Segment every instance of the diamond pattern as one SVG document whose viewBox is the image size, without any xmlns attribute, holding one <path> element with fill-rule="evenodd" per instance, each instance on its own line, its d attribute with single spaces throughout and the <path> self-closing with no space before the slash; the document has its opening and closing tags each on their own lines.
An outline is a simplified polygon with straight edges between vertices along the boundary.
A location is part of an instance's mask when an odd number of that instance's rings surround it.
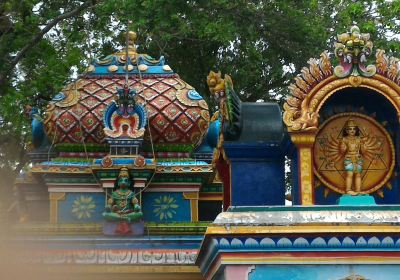
<svg viewBox="0 0 400 280">
<path fill-rule="evenodd" d="M 113 94 L 107 90 L 103 89 L 99 90 L 96 94 L 96 96 L 99 100 L 103 101 L 108 99 L 113 96 Z"/>
<path fill-rule="evenodd" d="M 202 139 L 203 135 L 203 130 L 209 126 L 203 121 L 201 108 L 204 108 L 205 104 L 190 107 L 180 102 L 175 95 L 177 91 L 175 87 L 179 84 L 177 78 L 163 78 L 163 77 L 143 79 L 144 90 L 142 90 L 142 84 L 138 78 L 130 78 L 129 83 L 139 94 L 138 102 L 142 102 L 146 107 L 148 113 L 152 136 L 154 143 L 193 143 L 194 139 Z M 105 141 L 104 137 L 102 118 L 106 106 L 112 102 L 116 93 L 116 88 L 124 85 L 125 79 L 121 75 L 121 78 L 90 78 L 83 80 L 79 85 L 83 88 L 78 89 L 81 95 L 77 103 L 70 107 L 64 108 L 56 107 L 53 112 L 48 125 L 48 129 L 56 129 L 57 133 L 57 142 L 69 142 L 82 143 L 82 134 L 85 142 L 103 143 Z M 149 132 L 147 131 L 145 135 L 145 141 L 149 141 Z"/>
<path fill-rule="evenodd" d="M 153 99 L 158 96 L 158 93 L 152 89 L 150 88 L 146 88 L 143 93 L 139 94 L 142 95 L 145 99 L 145 100 L 149 101 Z"/>
<path fill-rule="evenodd" d="M 147 113 L 149 117 L 150 118 L 157 114 L 158 114 L 158 110 L 157 110 L 152 106 L 149 104 L 146 105 Z"/>
<path fill-rule="evenodd" d="M 155 116 L 151 122 L 153 128 L 155 128 L 158 132 L 162 133 L 167 127 L 169 123 L 168 121 L 163 115 L 159 114 L 156 116 Z"/>
<path fill-rule="evenodd" d="M 92 111 L 92 113 L 96 115 L 96 116 L 100 121 L 101 122 L 102 122 L 103 114 L 105 110 L 106 106 L 104 103 L 102 103 L 98 105 L 95 110 Z"/>
<path fill-rule="evenodd" d="M 161 93 L 167 90 L 168 89 L 170 89 L 170 87 L 165 84 L 161 82 L 159 82 L 155 84 L 152 87 L 152 89 L 156 90 L 159 93 Z"/>
<path fill-rule="evenodd" d="M 96 107 L 98 106 L 99 102 L 100 101 L 96 98 L 92 96 L 91 96 L 87 98 L 81 102 L 84 106 L 85 106 L 90 110 L 91 110 Z"/>
<path fill-rule="evenodd" d="M 193 125 L 192 121 L 185 115 L 183 114 L 176 120 L 175 125 L 179 128 L 184 132 L 187 132 Z"/>
<path fill-rule="evenodd" d="M 177 106 L 172 103 L 171 103 L 163 110 L 163 114 L 171 121 L 175 120 L 181 113 L 181 111 Z"/>
<path fill-rule="evenodd" d="M 65 111 L 58 117 L 57 122 L 58 126 L 62 129 L 63 132 L 69 132 L 76 124 L 76 119 L 70 112 L 66 111 Z"/>
<path fill-rule="evenodd" d="M 83 87 L 83 90 L 92 95 L 97 91 L 101 89 L 101 87 L 100 87 L 95 83 L 91 83 Z"/>
<path fill-rule="evenodd" d="M 97 116 L 90 112 L 89 112 L 81 122 L 81 125 L 84 126 L 87 132 L 92 132 L 99 124 L 99 122 Z"/>
<path fill-rule="evenodd" d="M 80 99 L 82 100 L 90 96 L 91 95 L 86 92 L 82 90 L 80 92 Z"/>
<path fill-rule="evenodd" d="M 99 85 L 99 86 L 103 88 L 115 83 L 113 80 L 107 79 L 100 79 L 95 82 Z"/>
<path fill-rule="evenodd" d="M 72 107 L 72 108 L 69 112 L 77 119 L 78 119 L 84 116 L 87 112 L 87 108 L 79 103 Z"/>
<path fill-rule="evenodd" d="M 163 93 L 163 96 L 167 97 L 168 99 L 172 101 L 176 99 L 176 90 L 173 88 L 169 88 L 168 90 Z"/>
<path fill-rule="evenodd" d="M 195 122 L 200 118 L 200 114 L 201 114 L 199 109 L 197 108 L 189 108 L 185 113 L 191 120 Z"/>
<path fill-rule="evenodd" d="M 158 82 L 159 81 L 155 79 L 151 79 L 151 78 L 149 79 L 143 79 L 142 82 L 145 86 L 149 87 Z"/>
<path fill-rule="evenodd" d="M 170 103 L 170 101 L 164 97 L 160 95 L 161 96 L 159 96 L 150 103 L 156 108 L 160 110 L 166 106 Z"/>
<path fill-rule="evenodd" d="M 87 135 L 82 131 L 81 130 L 79 126 L 75 126 L 67 135 L 69 139 L 73 142 L 82 142 L 82 132 L 83 134 L 85 136 Z"/>
<path fill-rule="evenodd" d="M 143 88 L 145 89 L 146 89 L 145 85 L 144 87 L 141 86 L 143 85 L 139 82 L 135 82 L 137 83 L 133 83 L 131 86 L 135 91 L 141 95 Z"/>
<path fill-rule="evenodd" d="M 165 78 L 167 79 L 163 79 L 162 81 L 167 84 L 171 86 L 177 85 L 179 83 L 173 78 Z"/>
</svg>

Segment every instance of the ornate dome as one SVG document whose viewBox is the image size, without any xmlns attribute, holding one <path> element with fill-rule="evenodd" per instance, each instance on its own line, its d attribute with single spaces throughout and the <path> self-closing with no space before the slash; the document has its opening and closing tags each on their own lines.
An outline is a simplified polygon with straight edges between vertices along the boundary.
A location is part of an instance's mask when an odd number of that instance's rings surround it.
<svg viewBox="0 0 400 280">
<path fill-rule="evenodd" d="M 154 144 L 166 143 L 171 144 L 190 144 L 197 146 L 202 140 L 208 128 L 210 118 L 207 103 L 195 90 L 195 89 L 179 78 L 165 62 L 164 56 L 157 60 L 145 54 L 138 54 L 134 45 L 135 33 L 129 32 L 129 48 L 101 59 L 94 60 L 85 73 L 75 82 L 68 85 L 57 95 L 53 99 L 47 107 L 45 119 L 46 132 L 53 143 L 104 143 L 105 139 L 103 119 L 104 110 L 115 98 L 118 88 L 122 88 L 126 82 L 126 68 L 128 73 L 128 85 L 138 93 L 138 102 L 145 106 L 148 116 L 148 124 L 145 135 L 145 141 L 149 139 L 149 126 Z"/>
</svg>

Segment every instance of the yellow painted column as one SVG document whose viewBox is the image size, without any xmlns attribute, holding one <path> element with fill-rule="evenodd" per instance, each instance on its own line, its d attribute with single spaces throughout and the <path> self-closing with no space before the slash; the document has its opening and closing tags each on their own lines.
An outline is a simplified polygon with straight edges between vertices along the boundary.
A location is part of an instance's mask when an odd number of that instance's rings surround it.
<svg viewBox="0 0 400 280">
<path fill-rule="evenodd" d="M 57 223 L 58 219 L 58 201 L 61 200 L 65 200 L 65 193 L 51 193 L 49 194 L 50 204 L 50 223 Z"/>
<path fill-rule="evenodd" d="M 189 199 L 190 200 L 191 214 L 191 221 L 193 222 L 197 222 L 198 220 L 198 205 L 199 193 L 197 192 L 184 192 L 183 195 L 185 199 Z"/>
<path fill-rule="evenodd" d="M 315 140 L 315 133 L 309 132 L 294 133 L 292 132 L 291 136 L 292 142 L 296 145 L 298 154 L 298 176 L 299 180 L 300 196 L 301 205 L 314 205 L 314 185 L 313 162 L 313 147 Z"/>
</svg>

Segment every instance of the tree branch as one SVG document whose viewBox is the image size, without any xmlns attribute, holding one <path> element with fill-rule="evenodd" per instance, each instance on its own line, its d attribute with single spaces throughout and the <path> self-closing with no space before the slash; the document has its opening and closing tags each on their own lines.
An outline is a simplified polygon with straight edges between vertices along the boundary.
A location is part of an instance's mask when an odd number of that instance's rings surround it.
<svg viewBox="0 0 400 280">
<path fill-rule="evenodd" d="M 25 45 L 11 61 L 8 66 L 4 72 L 0 74 L 0 85 L 2 85 L 10 73 L 18 63 L 26 54 L 30 49 L 40 42 L 44 35 L 52 29 L 56 25 L 60 22 L 64 20 L 72 17 L 78 14 L 84 10 L 95 5 L 98 0 L 88 0 L 81 5 L 74 9 L 68 12 L 62 14 L 56 17 L 52 20 L 29 42 Z"/>
</svg>

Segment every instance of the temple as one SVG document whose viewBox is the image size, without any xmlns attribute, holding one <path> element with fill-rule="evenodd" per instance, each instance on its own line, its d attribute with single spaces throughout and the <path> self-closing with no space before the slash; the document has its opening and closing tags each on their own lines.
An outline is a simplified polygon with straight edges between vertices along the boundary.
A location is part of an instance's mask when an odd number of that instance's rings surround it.
<svg viewBox="0 0 400 280">
<path fill-rule="evenodd" d="M 203 96 L 176 74 L 162 56 L 158 60 L 137 52 L 135 32 L 128 32 L 126 49 L 92 62 L 85 73 L 55 96 L 42 114 L 37 108 L 29 108 L 32 125 L 33 148 L 30 152 L 31 166 L 15 183 L 20 221 L 11 229 L 10 244 L 20 263 L 27 267 L 44 267 L 46 275 L 71 279 L 204 279 L 221 280 L 290 279 L 343 280 L 396 279 L 400 273 L 400 201 L 399 176 L 400 66 L 397 59 L 374 47 L 370 36 L 354 25 L 348 32 L 338 35 L 334 51 L 323 51 L 319 59 L 311 58 L 288 88 L 290 92 L 282 109 L 277 103 L 248 103 L 241 100 L 229 75 L 211 71 L 206 81 L 212 98 L 218 103 L 218 110 L 212 113 Z"/>
</svg>

